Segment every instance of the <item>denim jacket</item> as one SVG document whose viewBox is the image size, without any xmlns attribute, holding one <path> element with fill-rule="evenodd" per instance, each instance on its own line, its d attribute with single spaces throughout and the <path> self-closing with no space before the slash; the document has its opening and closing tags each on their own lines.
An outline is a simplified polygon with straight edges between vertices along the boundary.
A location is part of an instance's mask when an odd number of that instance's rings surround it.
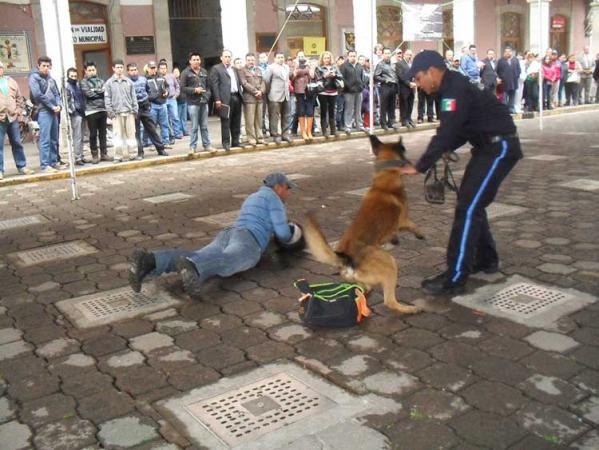
<svg viewBox="0 0 599 450">
<path fill-rule="evenodd" d="M 33 70 L 28 79 L 31 97 L 34 103 L 40 106 L 40 111 L 46 111 L 50 112 L 55 107 L 61 105 L 60 93 L 55 80 L 50 75 L 46 76 L 41 75 L 38 70 Z"/>
<path fill-rule="evenodd" d="M 292 237 L 287 218 L 285 206 L 280 198 L 271 187 L 262 186 L 259 190 L 248 197 L 243 204 L 238 218 L 235 223 L 235 227 L 249 230 L 260 246 L 263 252 L 265 249 L 274 233 L 281 242 L 288 242 Z"/>
</svg>

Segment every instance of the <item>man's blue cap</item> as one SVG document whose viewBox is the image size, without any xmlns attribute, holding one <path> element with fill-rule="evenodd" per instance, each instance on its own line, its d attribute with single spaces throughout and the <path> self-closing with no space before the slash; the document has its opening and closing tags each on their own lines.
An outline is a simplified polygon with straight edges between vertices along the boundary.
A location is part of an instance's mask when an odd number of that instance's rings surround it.
<svg viewBox="0 0 599 450">
<path fill-rule="evenodd" d="M 297 188 L 297 184 L 288 178 L 287 175 L 282 172 L 274 172 L 269 174 L 265 177 L 263 181 L 264 185 L 273 188 L 277 184 L 286 185 L 290 188 Z"/>
<path fill-rule="evenodd" d="M 446 67 L 442 57 L 437 51 L 429 50 L 423 50 L 414 57 L 412 65 L 408 75 L 409 78 L 413 78 L 418 72 L 427 70 L 431 67 L 445 68 Z"/>
</svg>

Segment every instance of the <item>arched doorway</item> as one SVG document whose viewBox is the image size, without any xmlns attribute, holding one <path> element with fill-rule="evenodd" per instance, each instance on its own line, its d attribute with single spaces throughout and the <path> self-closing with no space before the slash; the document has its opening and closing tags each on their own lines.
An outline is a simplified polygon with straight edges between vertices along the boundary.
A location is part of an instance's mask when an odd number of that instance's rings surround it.
<svg viewBox="0 0 599 450">
<path fill-rule="evenodd" d="M 69 5 L 73 36 L 73 43 L 76 63 L 76 67 L 81 69 L 86 61 L 91 61 L 95 63 L 99 76 L 104 79 L 108 78 L 112 75 L 111 65 L 110 32 L 107 17 L 107 10 L 106 6 L 95 3 L 83 1 L 70 1 Z"/>
<path fill-rule="evenodd" d="M 523 22 L 521 14 L 514 12 L 506 12 L 501 15 L 501 44 L 502 50 L 509 45 L 515 52 L 523 52 L 522 31 L 522 24 Z"/>
<path fill-rule="evenodd" d="M 550 36 L 550 47 L 557 50 L 560 54 L 565 53 L 567 54 L 569 49 L 568 36 L 568 18 L 563 15 L 558 14 L 551 17 Z"/>
<path fill-rule="evenodd" d="M 392 50 L 396 49 L 403 42 L 402 19 L 402 15 L 401 8 L 392 6 L 381 6 L 377 8 L 377 42 L 382 44 Z"/>
<path fill-rule="evenodd" d="M 298 51 L 302 50 L 308 55 L 317 56 L 327 48 L 326 36 L 327 31 L 326 26 L 326 12 L 324 7 L 308 3 L 300 3 L 295 6 L 290 6 L 286 8 L 286 17 L 290 17 L 286 29 L 286 42 L 289 55 L 294 56 Z"/>
</svg>

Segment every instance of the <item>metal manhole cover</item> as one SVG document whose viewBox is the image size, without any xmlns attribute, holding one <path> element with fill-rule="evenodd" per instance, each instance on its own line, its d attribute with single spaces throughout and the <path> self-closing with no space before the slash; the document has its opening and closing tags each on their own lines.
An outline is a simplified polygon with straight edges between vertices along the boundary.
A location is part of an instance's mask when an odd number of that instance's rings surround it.
<svg viewBox="0 0 599 450">
<path fill-rule="evenodd" d="M 225 227 L 233 225 L 237 218 L 239 214 L 239 210 L 233 210 L 225 212 L 208 216 L 200 217 L 193 220 L 209 223 L 220 226 Z"/>
<path fill-rule="evenodd" d="M 80 328 L 93 327 L 110 323 L 127 318 L 131 318 L 164 309 L 180 302 L 165 291 L 153 291 L 146 287 L 139 293 L 134 292 L 128 287 L 60 301 L 56 303 L 57 308 L 71 319 L 74 324 Z"/>
<path fill-rule="evenodd" d="M 557 321 L 561 317 L 583 308 L 589 304 L 594 303 L 597 299 L 589 294 L 571 289 L 564 289 L 552 286 L 545 286 L 516 275 L 511 277 L 502 283 L 485 285 L 478 289 L 472 294 L 456 297 L 452 301 L 472 309 L 481 311 L 491 315 L 503 317 L 531 327 L 554 328 Z"/>
<path fill-rule="evenodd" d="M 236 376 L 223 378 L 212 384 L 200 387 L 182 395 L 160 401 L 156 404 L 158 411 L 199 447 L 215 449 L 265 450 L 287 448 L 315 448 L 313 443 L 321 441 L 323 448 L 352 448 L 387 448 L 385 436 L 365 426 L 360 417 L 369 414 L 384 414 L 401 411 L 401 404 L 395 400 L 372 394 L 356 396 L 317 376 L 312 372 L 296 364 L 281 362 L 266 365 Z M 351 430 L 346 433 L 333 434 L 336 441 L 331 445 L 331 430 L 343 424 L 351 424 Z M 356 438 L 356 433 L 364 439 Z M 371 443 L 365 447 L 364 442 Z"/>
<path fill-rule="evenodd" d="M 17 252 L 9 254 L 8 257 L 14 261 L 20 267 L 26 267 L 51 261 L 67 259 L 92 254 L 98 252 L 97 249 L 84 241 L 74 241 L 72 242 L 57 244 L 25 251 Z"/>
<path fill-rule="evenodd" d="M 295 422 L 305 417 L 332 407 L 334 403 L 329 399 L 313 390 L 308 386 L 284 373 L 276 375 L 242 387 L 228 393 L 199 402 L 188 405 L 187 410 L 199 421 L 207 427 L 229 446 L 235 446 Z"/>
<path fill-rule="evenodd" d="M 35 225 L 48 222 L 48 219 L 41 215 L 30 215 L 32 216 L 27 216 L 16 218 L 11 219 L 7 219 L 0 221 L 0 230 L 4 231 L 12 229 L 26 226 Z"/>
<path fill-rule="evenodd" d="M 542 155 L 531 156 L 533 157 L 528 157 L 527 159 L 543 161 L 554 161 L 564 159 L 567 157 L 565 156 L 560 155 L 544 154 L 540 154 Z"/>
<path fill-rule="evenodd" d="M 167 194 L 152 197 L 144 198 L 143 200 L 150 203 L 157 204 L 169 202 L 178 202 L 185 201 L 188 199 L 193 197 L 192 195 L 179 192 Z"/>
<path fill-rule="evenodd" d="M 562 187 L 578 189 L 586 191 L 594 191 L 599 190 L 599 181 L 595 180 L 587 179 L 578 179 L 560 184 L 558 185 Z"/>
<path fill-rule="evenodd" d="M 559 291 L 546 288 L 547 287 L 529 283 L 520 283 L 502 290 L 486 301 L 491 305 L 508 312 L 513 312 L 524 316 L 528 316 L 540 313 L 555 304 L 568 300 L 569 296 Z"/>
<path fill-rule="evenodd" d="M 487 217 L 490 219 L 502 216 L 507 216 L 516 215 L 521 213 L 527 210 L 527 208 L 519 206 L 500 203 L 494 201 L 487 209 Z"/>
<path fill-rule="evenodd" d="M 364 188 L 350 191 L 346 191 L 345 193 L 350 195 L 354 195 L 358 196 L 363 197 L 370 188 L 371 187 L 366 187 Z"/>
</svg>

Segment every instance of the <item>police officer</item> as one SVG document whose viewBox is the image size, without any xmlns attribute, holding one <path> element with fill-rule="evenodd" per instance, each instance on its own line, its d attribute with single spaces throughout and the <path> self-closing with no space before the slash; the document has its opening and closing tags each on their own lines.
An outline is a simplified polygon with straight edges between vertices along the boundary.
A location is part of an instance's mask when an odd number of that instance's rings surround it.
<svg viewBox="0 0 599 450">
<path fill-rule="evenodd" d="M 447 250 L 447 270 L 436 277 L 422 281 L 423 290 L 432 295 L 464 293 L 468 276 L 478 271 L 493 273 L 498 270 L 498 257 L 485 210 L 493 200 L 501 183 L 522 156 L 520 144 L 515 125 L 506 106 L 501 103 L 488 91 L 481 90 L 460 73 L 448 70 L 440 54 L 429 50 L 419 53 L 415 58 L 409 74 L 415 77 L 417 85 L 427 93 L 439 96 L 441 106 L 440 117 L 440 126 L 425 152 L 415 165 L 404 168 L 402 172 L 408 175 L 426 172 L 447 150 L 453 151 L 467 142 L 473 145 L 472 156 L 466 168 L 458 194 L 456 210 Z"/>
</svg>

